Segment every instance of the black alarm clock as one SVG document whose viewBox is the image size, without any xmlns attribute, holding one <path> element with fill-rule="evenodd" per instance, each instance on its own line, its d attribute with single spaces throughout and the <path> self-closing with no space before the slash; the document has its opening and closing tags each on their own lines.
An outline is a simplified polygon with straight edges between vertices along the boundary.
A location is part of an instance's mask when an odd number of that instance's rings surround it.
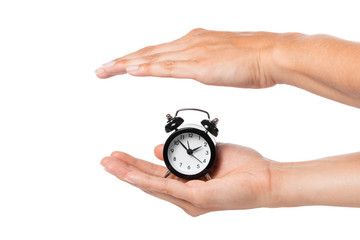
<svg viewBox="0 0 360 240">
<path fill-rule="evenodd" d="M 178 177 L 189 180 L 193 179 L 197 179 L 205 176 L 208 180 L 212 178 L 208 174 L 216 159 L 216 144 L 215 137 L 218 136 L 218 130 L 217 126 L 218 120 L 217 118 L 210 120 L 210 116 L 208 112 L 200 109 L 190 108 L 184 108 L 177 111 L 174 117 L 169 114 L 166 115 L 167 119 L 167 123 L 164 130 L 168 133 L 173 132 L 166 140 L 163 151 L 163 158 L 168 170 L 164 177 L 165 178 L 171 173 Z M 208 118 L 201 121 L 201 125 L 191 124 L 183 124 L 184 120 L 177 115 L 182 111 L 199 111 L 205 113 Z"/>
</svg>

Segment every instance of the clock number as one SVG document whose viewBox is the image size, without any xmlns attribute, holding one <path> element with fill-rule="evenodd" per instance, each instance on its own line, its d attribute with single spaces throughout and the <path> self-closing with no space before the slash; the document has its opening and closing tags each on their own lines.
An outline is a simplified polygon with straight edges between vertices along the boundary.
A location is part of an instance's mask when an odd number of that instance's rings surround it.
<svg viewBox="0 0 360 240">
<path fill-rule="evenodd" d="M 199 134 L 199 136 L 199 141 L 201 138 Z"/>
<path fill-rule="evenodd" d="M 178 140 L 174 142 L 175 145 L 179 145 L 179 141 Z"/>
<path fill-rule="evenodd" d="M 182 162 L 180 162 L 180 168 L 182 166 Z"/>
<path fill-rule="evenodd" d="M 172 154 L 174 151 L 174 149 L 171 149 Z"/>
<path fill-rule="evenodd" d="M 176 157 L 173 157 L 173 161 L 176 161 Z"/>
<path fill-rule="evenodd" d="M 189 137 L 192 138 L 193 137 L 193 133 L 189 133 Z"/>
<path fill-rule="evenodd" d="M 206 159 L 205 160 L 204 158 L 203 163 L 206 163 Z"/>
<path fill-rule="evenodd" d="M 200 168 L 200 166 L 201 165 L 197 164 L 197 168 Z"/>
<path fill-rule="evenodd" d="M 209 155 L 209 151 L 206 151 L 206 155 Z"/>
<path fill-rule="evenodd" d="M 189 164 L 187 168 L 189 171 L 191 168 Z"/>
<path fill-rule="evenodd" d="M 204 147 L 207 147 L 207 144 L 209 143 L 205 142 L 204 143 Z"/>
<path fill-rule="evenodd" d="M 184 139 L 184 135 L 181 135 L 180 138 L 183 139 Z"/>
</svg>

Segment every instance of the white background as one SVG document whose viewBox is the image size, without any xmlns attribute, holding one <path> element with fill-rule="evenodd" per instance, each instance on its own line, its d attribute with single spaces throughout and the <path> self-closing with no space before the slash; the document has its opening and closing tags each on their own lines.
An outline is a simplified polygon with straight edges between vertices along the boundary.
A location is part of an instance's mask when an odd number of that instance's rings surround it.
<svg viewBox="0 0 360 240">
<path fill-rule="evenodd" d="M 94 70 L 106 62 L 143 47 L 177 39 L 195 27 L 217 30 L 324 33 L 355 41 L 360 41 L 358 1 L 195 1 L 125 1 L 121 0 L 111 1 L 0 1 L 0 61 L 1 65 L 0 96 L 0 239 L 141 239 L 224 239 L 359 239 L 359 219 L 360 209 L 335 207 L 307 207 L 217 212 L 193 218 L 171 204 L 154 198 L 108 174 L 99 163 L 102 157 L 118 149 L 150 161 L 159 162 L 153 155 L 153 146 L 164 142 L 167 136 L 164 131 L 165 115 L 183 107 L 196 107 L 208 110 L 213 117 L 218 117 L 220 132 L 218 141 L 236 143 L 254 148 L 266 157 L 279 161 L 299 161 L 358 151 L 360 113 L 359 109 L 343 105 L 288 86 L 276 86 L 269 89 L 255 90 L 205 86 L 194 81 L 152 78 L 137 78 L 125 75 L 103 80 L 95 78 Z"/>
</svg>

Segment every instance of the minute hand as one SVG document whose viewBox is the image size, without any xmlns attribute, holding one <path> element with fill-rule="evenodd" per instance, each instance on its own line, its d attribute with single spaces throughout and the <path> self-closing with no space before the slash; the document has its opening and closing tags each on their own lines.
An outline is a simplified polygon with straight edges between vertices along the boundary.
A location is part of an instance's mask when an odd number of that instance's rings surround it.
<svg viewBox="0 0 360 240">
<path fill-rule="evenodd" d="M 199 161 L 199 162 L 203 164 L 203 162 L 202 162 L 196 157 L 192 154 L 190 155 L 192 156 Z"/>
</svg>

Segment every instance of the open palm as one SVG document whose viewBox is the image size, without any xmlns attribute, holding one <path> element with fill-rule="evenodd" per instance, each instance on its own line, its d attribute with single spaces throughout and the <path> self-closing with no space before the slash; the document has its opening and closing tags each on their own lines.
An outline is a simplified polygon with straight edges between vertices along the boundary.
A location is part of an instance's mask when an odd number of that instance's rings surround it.
<svg viewBox="0 0 360 240">
<path fill-rule="evenodd" d="M 270 168 L 271 162 L 263 157 L 257 152 L 251 149 L 238 145 L 217 143 L 217 157 L 216 162 L 210 173 L 212 179 L 208 181 L 198 180 L 183 180 L 171 174 L 167 179 L 161 178 L 167 170 L 166 167 L 135 158 L 125 153 L 116 151 L 109 156 L 104 158 L 101 163 L 108 172 L 154 196 L 172 203 L 180 207 L 186 212 L 192 216 L 197 216 L 209 212 L 218 210 L 241 209 L 245 209 L 266 206 L 271 192 L 271 177 Z M 155 148 L 155 155 L 162 161 L 162 155 L 163 145 L 160 145 Z"/>
</svg>

